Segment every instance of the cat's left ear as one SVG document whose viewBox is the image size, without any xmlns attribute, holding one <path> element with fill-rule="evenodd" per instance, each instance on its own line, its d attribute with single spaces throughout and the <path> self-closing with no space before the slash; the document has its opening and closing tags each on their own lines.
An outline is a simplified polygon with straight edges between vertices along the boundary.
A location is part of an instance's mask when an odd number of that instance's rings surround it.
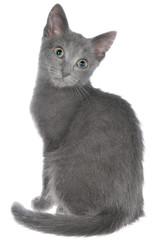
<svg viewBox="0 0 160 240">
<path fill-rule="evenodd" d="M 48 16 L 47 23 L 44 29 L 44 33 L 43 36 L 46 37 L 55 37 L 61 35 L 66 32 L 69 28 L 67 19 L 64 11 L 60 4 L 56 4 L 51 10 Z"/>
<path fill-rule="evenodd" d="M 100 61 L 105 57 L 105 53 L 109 50 L 115 39 L 117 32 L 115 31 L 110 31 L 112 32 L 108 32 L 95 37 L 95 38 L 92 39 L 93 49 L 94 49 L 94 53 L 97 59 Z"/>
</svg>

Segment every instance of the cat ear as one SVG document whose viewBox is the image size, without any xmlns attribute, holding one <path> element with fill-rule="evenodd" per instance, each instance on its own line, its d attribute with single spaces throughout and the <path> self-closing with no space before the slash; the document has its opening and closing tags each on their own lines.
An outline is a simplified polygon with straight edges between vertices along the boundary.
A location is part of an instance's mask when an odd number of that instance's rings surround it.
<svg viewBox="0 0 160 240">
<path fill-rule="evenodd" d="M 110 31 L 112 32 L 108 32 L 95 37 L 95 38 L 92 39 L 92 41 L 94 52 L 95 55 L 98 60 L 102 60 L 104 58 L 105 54 L 109 49 L 111 46 L 112 45 L 117 33 L 115 32 L 117 31 Z"/>
<path fill-rule="evenodd" d="M 51 10 L 48 16 L 47 23 L 44 29 L 44 37 L 51 37 L 58 36 L 62 34 L 69 29 L 68 22 L 66 16 L 62 7 L 58 4 L 56 4 Z"/>
</svg>

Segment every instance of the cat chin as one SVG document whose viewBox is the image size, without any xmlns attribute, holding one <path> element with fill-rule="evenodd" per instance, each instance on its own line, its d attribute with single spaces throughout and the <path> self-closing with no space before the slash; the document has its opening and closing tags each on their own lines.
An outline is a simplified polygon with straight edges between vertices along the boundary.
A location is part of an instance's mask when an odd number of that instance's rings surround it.
<svg viewBox="0 0 160 240">
<path fill-rule="evenodd" d="M 58 78 L 54 79 L 56 78 L 52 79 L 51 77 L 50 82 L 52 85 L 53 86 L 59 88 L 72 87 L 76 85 L 76 82 L 72 81 L 73 80 L 61 79 Z"/>
</svg>

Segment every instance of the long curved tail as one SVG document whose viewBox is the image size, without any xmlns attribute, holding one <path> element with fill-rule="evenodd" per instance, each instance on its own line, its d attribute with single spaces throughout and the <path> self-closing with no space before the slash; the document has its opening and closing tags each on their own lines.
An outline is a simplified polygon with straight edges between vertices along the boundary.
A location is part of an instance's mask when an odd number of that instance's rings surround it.
<svg viewBox="0 0 160 240">
<path fill-rule="evenodd" d="M 119 210 L 113 210 L 109 212 L 104 212 L 98 215 L 94 216 L 89 216 L 61 215 L 60 214 L 52 215 L 47 213 L 35 212 L 26 209 L 18 203 L 14 203 L 11 209 L 16 221 L 25 226 L 31 229 L 47 233 L 69 236 L 89 236 L 103 234 L 108 234 L 113 232 L 117 230 L 121 227 L 127 224 L 126 218 L 127 219 L 126 215 L 123 211 Z"/>
</svg>

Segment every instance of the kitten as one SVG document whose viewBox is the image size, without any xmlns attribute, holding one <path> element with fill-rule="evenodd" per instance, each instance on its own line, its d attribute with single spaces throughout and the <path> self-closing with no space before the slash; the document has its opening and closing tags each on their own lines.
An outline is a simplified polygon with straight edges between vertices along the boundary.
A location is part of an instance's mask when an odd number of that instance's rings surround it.
<svg viewBox="0 0 160 240">
<path fill-rule="evenodd" d="M 32 201 L 32 206 L 36 211 L 27 210 L 18 203 L 14 203 L 12 207 L 12 212 L 16 220 L 20 223 L 30 228 L 47 233 L 52 233 L 60 235 L 79 236 L 86 236 L 111 233 L 143 216 L 143 198 L 142 193 L 143 177 L 142 160 L 143 150 L 142 135 L 139 124 L 134 112 L 129 104 L 124 100 L 118 96 L 103 92 L 98 89 L 93 88 L 90 82 L 90 77 L 103 58 L 111 46 L 116 36 L 116 32 L 109 32 L 90 39 L 85 39 L 82 35 L 72 32 L 69 28 L 65 14 L 61 6 L 57 4 L 53 8 L 49 14 L 47 22 L 44 30 L 39 60 L 39 68 L 37 80 L 31 104 L 31 111 L 44 143 L 44 156 L 43 187 L 41 195 Z M 54 215 L 42 212 L 52 207 L 55 203 L 58 212 Z"/>
</svg>

